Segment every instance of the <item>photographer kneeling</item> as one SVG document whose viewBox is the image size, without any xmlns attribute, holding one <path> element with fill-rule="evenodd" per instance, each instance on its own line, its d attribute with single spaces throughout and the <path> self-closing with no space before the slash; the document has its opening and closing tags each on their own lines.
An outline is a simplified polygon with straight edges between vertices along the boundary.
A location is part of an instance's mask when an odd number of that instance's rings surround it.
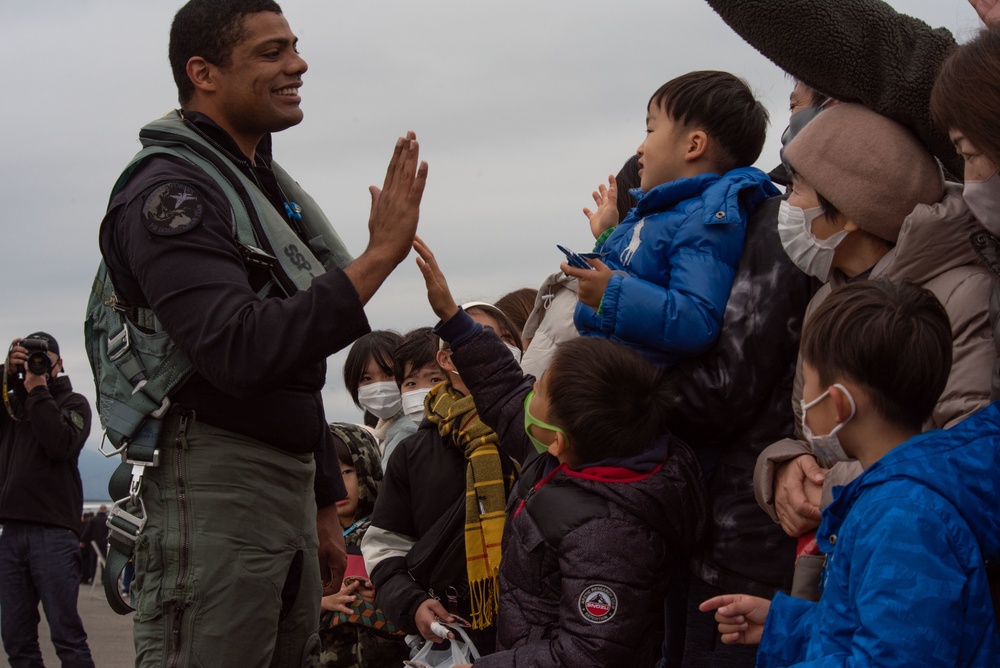
<svg viewBox="0 0 1000 668">
<path fill-rule="evenodd" d="M 41 664 L 41 654 L 37 639 L 38 609 L 40 601 L 51 629 L 52 642 L 63 665 L 94 666 L 84 629 L 77 610 L 77 600 L 81 577 L 81 557 L 78 543 L 82 510 L 82 486 L 77 459 L 89 434 L 92 414 L 86 398 L 72 391 L 69 377 L 59 375 L 63 367 L 57 340 L 41 331 L 11 344 L 2 372 L 4 410 L 0 412 L 0 522 L 4 527 L 0 539 L 0 635 L 11 665 Z"/>
</svg>

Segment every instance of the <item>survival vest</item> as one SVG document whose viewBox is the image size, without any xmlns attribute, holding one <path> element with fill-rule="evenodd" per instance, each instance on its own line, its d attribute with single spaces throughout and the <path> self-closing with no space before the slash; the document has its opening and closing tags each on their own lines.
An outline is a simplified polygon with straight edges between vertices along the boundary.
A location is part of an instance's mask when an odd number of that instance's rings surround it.
<svg viewBox="0 0 1000 668">
<path fill-rule="evenodd" d="M 110 452 L 100 449 L 105 456 L 121 453 L 123 462 L 109 484 L 112 499 L 117 499 L 108 519 L 112 552 L 108 559 L 104 586 L 113 609 L 123 615 L 132 610 L 117 595 L 117 570 L 123 567 L 146 520 L 139 495 L 143 467 L 158 465 L 157 443 L 163 419 L 170 407 L 170 396 L 192 375 L 193 367 L 187 356 L 173 343 L 151 310 L 120 302 L 103 259 L 93 282 L 85 323 L 85 344 L 96 385 L 98 414 L 107 439 L 116 447 Z M 226 154 L 210 142 L 193 124 L 175 110 L 142 128 L 139 135 L 143 147 L 126 166 L 112 189 L 109 206 L 143 161 L 154 156 L 174 156 L 202 169 L 224 193 L 231 209 L 233 236 L 247 264 L 269 268 L 271 279 L 258 294 L 261 299 L 274 294 L 289 295 L 308 288 L 314 278 L 335 267 L 345 268 L 353 259 L 319 206 L 276 162 L 270 165 L 282 190 L 293 206 L 307 242 L 303 242 L 256 184 L 236 168 Z"/>
</svg>

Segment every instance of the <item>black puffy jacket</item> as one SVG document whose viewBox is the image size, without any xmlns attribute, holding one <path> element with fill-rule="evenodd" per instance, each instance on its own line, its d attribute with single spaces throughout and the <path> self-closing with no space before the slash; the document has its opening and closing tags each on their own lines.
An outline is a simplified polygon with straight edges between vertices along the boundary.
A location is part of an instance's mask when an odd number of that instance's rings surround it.
<svg viewBox="0 0 1000 668">
<path fill-rule="evenodd" d="M 550 455 L 535 458 L 523 475 L 510 501 L 501 570 L 501 598 L 496 653 L 477 662 L 477 666 L 653 666 L 660 657 L 663 601 L 670 573 L 676 573 L 699 537 L 707 511 L 700 471 L 693 454 L 683 443 L 667 435 L 641 455 L 630 460 L 575 470 L 561 465 L 549 471 L 555 461 Z"/>
<path fill-rule="evenodd" d="M 524 431 L 523 403 L 534 378 L 525 376 L 497 336 L 460 312 L 436 331 L 453 345 L 454 360 L 474 399 L 482 420 L 499 434 L 501 448 L 510 456 L 527 462 L 508 502 L 500 575 L 501 597 L 497 636 L 497 653 L 478 659 L 476 666 L 652 666 L 660 656 L 663 602 L 669 576 L 687 559 L 703 531 L 708 510 L 698 462 L 688 447 L 667 434 L 638 456 L 571 470 L 548 455 L 537 456 Z"/>
<path fill-rule="evenodd" d="M 706 539 L 696 555 L 691 569 L 701 580 L 726 591 L 746 593 L 769 598 L 778 590 L 790 590 L 796 540 L 787 536 L 757 504 L 753 489 L 753 471 L 759 453 L 774 441 L 794 435 L 796 419 L 792 409 L 792 389 L 804 311 L 819 283 L 799 270 L 784 252 L 777 231 L 776 220 L 781 198 L 775 196 L 760 205 L 749 221 L 745 246 L 725 313 L 720 337 L 713 349 L 704 355 L 679 364 L 670 373 L 675 388 L 669 421 L 672 431 L 695 451 L 705 467 L 711 505 L 711 519 Z"/>
</svg>

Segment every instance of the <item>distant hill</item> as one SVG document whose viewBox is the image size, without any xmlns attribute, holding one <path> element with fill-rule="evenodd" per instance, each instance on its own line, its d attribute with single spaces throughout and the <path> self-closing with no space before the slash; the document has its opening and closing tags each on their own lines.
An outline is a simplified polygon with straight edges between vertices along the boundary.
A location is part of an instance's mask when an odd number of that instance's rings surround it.
<svg viewBox="0 0 1000 668">
<path fill-rule="evenodd" d="M 85 446 L 79 457 L 79 467 L 83 488 L 83 497 L 85 501 L 105 501 L 109 500 L 108 487 L 108 482 L 113 472 L 121 462 L 120 456 L 106 458 L 96 450 Z"/>
</svg>

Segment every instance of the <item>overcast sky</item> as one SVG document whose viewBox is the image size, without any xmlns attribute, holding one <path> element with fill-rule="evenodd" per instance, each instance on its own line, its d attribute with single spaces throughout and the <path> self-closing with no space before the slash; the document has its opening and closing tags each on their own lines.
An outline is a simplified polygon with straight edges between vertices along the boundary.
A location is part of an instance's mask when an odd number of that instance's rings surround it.
<svg viewBox="0 0 1000 668">
<path fill-rule="evenodd" d="M 536 286 L 560 264 L 556 243 L 587 251 L 594 241 L 581 211 L 594 187 L 623 164 L 643 138 L 647 99 L 663 82 L 694 69 L 724 69 L 744 77 L 771 111 L 771 128 L 759 167 L 776 165 L 778 139 L 786 124 L 789 83 L 780 71 L 740 39 L 703 1 L 502 0 L 497 2 L 375 0 L 366 2 L 286 0 L 280 3 L 309 65 L 302 90 L 304 122 L 274 137 L 274 157 L 317 199 L 354 255 L 362 251 L 367 240 L 368 184 L 380 184 L 397 135 L 414 129 L 430 169 L 418 231 L 435 251 L 458 300 L 492 300 L 513 289 Z M 137 129 L 177 105 L 166 53 L 170 20 L 181 3 L 124 0 L 5 0 L 0 5 L 0 58 L 5 65 L 6 101 L 1 109 L 0 192 L 4 284 L 0 306 L 0 344 L 42 328 L 57 337 L 76 389 L 93 400 L 94 389 L 83 347 L 82 317 L 99 256 L 97 234 L 112 183 L 138 147 Z M 366 308 L 372 327 L 405 330 L 435 323 L 411 253 Z M 889 4 L 967 40 L 980 24 L 965 0 L 895 0 Z M 330 420 L 361 419 L 342 384 L 343 352 L 331 358 L 325 400 Z M 87 447 L 96 449 L 101 433 L 96 422 Z"/>
</svg>

